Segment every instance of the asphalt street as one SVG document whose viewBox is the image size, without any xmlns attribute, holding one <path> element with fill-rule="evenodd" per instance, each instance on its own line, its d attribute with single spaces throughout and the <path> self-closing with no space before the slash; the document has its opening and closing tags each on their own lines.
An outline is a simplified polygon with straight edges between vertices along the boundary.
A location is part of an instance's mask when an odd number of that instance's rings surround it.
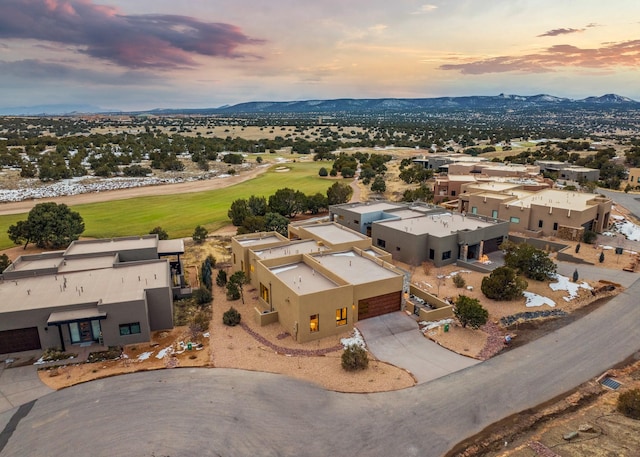
<svg viewBox="0 0 640 457">
<path fill-rule="evenodd" d="M 640 282 L 636 282 L 625 292 L 583 318 L 546 336 L 477 365 L 403 391 L 362 395 L 328 392 L 311 384 L 271 374 L 218 369 L 179 369 L 140 373 L 90 382 L 41 397 L 20 421 L 1 452 L 0 456 L 61 456 L 70 454 L 100 456 L 237 456 L 246 455 L 269 456 L 441 456 L 457 443 L 509 415 L 532 407 L 562 394 L 631 356 L 640 356 L 640 333 L 636 330 L 640 317 Z"/>
</svg>

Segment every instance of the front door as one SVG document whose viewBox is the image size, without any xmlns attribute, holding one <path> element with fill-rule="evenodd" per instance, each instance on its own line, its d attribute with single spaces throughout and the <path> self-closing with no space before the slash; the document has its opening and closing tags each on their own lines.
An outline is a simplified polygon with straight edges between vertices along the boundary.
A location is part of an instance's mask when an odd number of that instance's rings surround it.
<svg viewBox="0 0 640 457">
<path fill-rule="evenodd" d="M 82 342 L 89 342 L 94 341 L 94 336 L 93 338 L 91 324 L 88 320 L 83 322 L 79 322 L 80 340 Z"/>
</svg>

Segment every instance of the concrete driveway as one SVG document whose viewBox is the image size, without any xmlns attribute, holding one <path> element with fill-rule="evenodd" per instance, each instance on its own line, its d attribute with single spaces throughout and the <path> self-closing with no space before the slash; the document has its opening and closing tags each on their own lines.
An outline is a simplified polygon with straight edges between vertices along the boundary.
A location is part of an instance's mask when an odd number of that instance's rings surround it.
<svg viewBox="0 0 640 457">
<path fill-rule="evenodd" d="M 38 376 L 36 366 L 30 365 L 12 368 L 8 368 L 6 363 L 3 360 L 0 364 L 0 414 L 41 397 L 54 391 L 41 382 Z M 3 359 L 8 358 L 3 355 Z M 21 353 L 22 356 L 27 353 Z"/>
<path fill-rule="evenodd" d="M 457 354 L 442 347 L 425 337 L 421 333 L 415 320 L 404 312 L 401 311 L 359 321 L 356 326 L 363 335 L 369 351 L 378 359 L 407 370 L 413 374 L 419 384 L 424 383 L 477 364 L 480 361 Z"/>
</svg>

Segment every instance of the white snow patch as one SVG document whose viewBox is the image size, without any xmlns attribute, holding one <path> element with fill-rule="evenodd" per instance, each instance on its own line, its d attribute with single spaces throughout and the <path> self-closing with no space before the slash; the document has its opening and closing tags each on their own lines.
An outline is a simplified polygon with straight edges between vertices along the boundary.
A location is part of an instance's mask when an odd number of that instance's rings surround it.
<svg viewBox="0 0 640 457">
<path fill-rule="evenodd" d="M 357 328 L 354 328 L 353 335 L 352 337 L 340 339 L 341 343 L 345 349 L 352 345 L 356 345 L 366 350 L 366 344 L 361 334 Z"/>
<path fill-rule="evenodd" d="M 430 330 L 437 328 L 446 324 L 451 324 L 455 321 L 452 319 L 442 319 L 444 320 L 436 321 L 423 321 L 419 322 L 420 327 L 422 332 L 425 333 Z"/>
<path fill-rule="evenodd" d="M 210 333 L 208 332 L 204 332 L 202 336 L 206 338 L 209 338 L 210 337 Z"/>
<path fill-rule="evenodd" d="M 640 241 L 640 226 L 637 225 L 627 220 L 614 223 L 614 227 L 616 231 L 624 235 L 628 239 L 634 241 Z"/>
<path fill-rule="evenodd" d="M 593 288 L 589 284 L 585 282 L 579 283 L 575 283 L 570 281 L 568 277 L 556 274 L 555 278 L 557 282 L 551 283 L 549 285 L 550 288 L 555 291 L 564 290 L 568 291 L 568 296 L 562 297 L 566 301 L 570 301 L 578 296 L 578 289 L 582 288 L 587 290 L 591 290 Z"/>
<path fill-rule="evenodd" d="M 469 270 L 460 270 L 458 271 L 454 271 L 450 273 L 450 274 L 446 276 L 446 278 L 450 278 L 454 276 L 458 275 L 462 273 L 471 273 L 471 271 Z"/>
<path fill-rule="evenodd" d="M 271 270 L 273 274 L 277 275 L 278 274 L 294 269 L 298 267 L 297 265 L 290 265 L 288 266 L 277 268 Z"/>
<path fill-rule="evenodd" d="M 161 350 L 160 350 L 156 356 L 157 359 L 161 359 L 165 357 L 167 355 L 171 355 L 173 352 L 173 348 L 174 347 L 170 346 Z"/>
<path fill-rule="evenodd" d="M 625 219 L 625 217 L 620 215 L 613 215 L 612 214 L 611 219 L 620 221 L 624 221 Z"/>
<path fill-rule="evenodd" d="M 143 361 L 149 359 L 152 354 L 153 356 L 153 351 L 149 351 L 151 352 L 144 352 L 138 355 L 137 358 L 138 361 Z"/>
<path fill-rule="evenodd" d="M 551 307 L 555 307 L 556 303 L 552 299 L 530 292 L 525 291 L 523 294 L 526 299 L 526 307 L 537 307 L 547 305 Z"/>
</svg>

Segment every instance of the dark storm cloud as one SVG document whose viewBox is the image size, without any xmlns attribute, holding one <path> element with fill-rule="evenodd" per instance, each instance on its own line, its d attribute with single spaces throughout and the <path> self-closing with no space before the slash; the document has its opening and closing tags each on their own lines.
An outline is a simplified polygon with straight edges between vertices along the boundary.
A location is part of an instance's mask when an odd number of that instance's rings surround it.
<svg viewBox="0 0 640 457">
<path fill-rule="evenodd" d="M 78 51 L 97 58 L 101 58 L 127 68 L 156 68 L 165 69 L 197 66 L 194 57 L 198 55 L 225 58 L 244 57 L 238 48 L 243 45 L 262 43 L 262 41 L 250 38 L 234 25 L 222 23 L 204 22 L 192 17 L 176 15 L 122 15 L 116 8 L 94 4 L 89 0 L 4 0 L 0 17 L 0 40 L 25 39 L 52 42 L 74 47 Z"/>
</svg>

